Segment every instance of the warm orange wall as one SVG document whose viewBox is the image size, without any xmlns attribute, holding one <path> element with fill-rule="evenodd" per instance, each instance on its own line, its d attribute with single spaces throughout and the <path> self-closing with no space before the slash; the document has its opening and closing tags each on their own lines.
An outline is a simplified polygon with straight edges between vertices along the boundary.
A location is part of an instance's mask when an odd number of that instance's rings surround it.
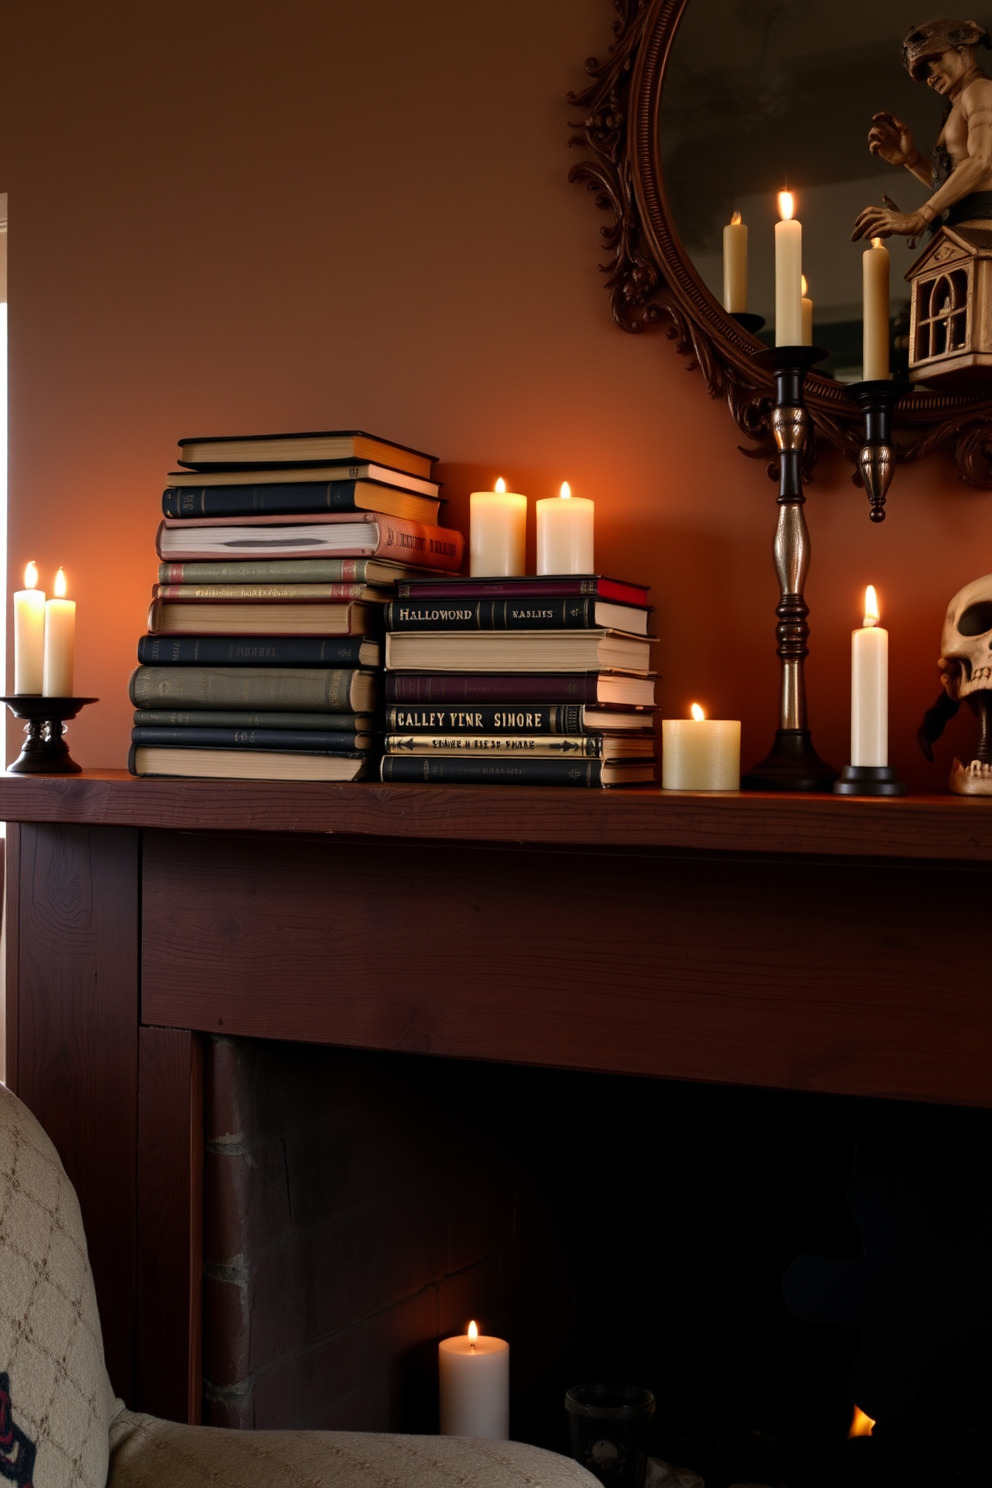
<svg viewBox="0 0 992 1488">
<path fill-rule="evenodd" d="M 123 764 L 130 721 L 125 689 L 155 567 L 153 540 L 161 488 L 179 435 L 363 426 L 441 454 L 453 525 L 465 522 L 468 489 L 501 473 L 533 498 L 555 493 L 562 478 L 597 501 L 597 555 L 603 570 L 654 585 L 664 712 L 680 714 L 695 697 L 717 715 L 743 718 L 745 761 L 765 752 L 775 720 L 773 492 L 761 465 L 741 458 L 732 421 L 661 337 L 634 339 L 614 329 L 596 266 L 601 218 L 584 192 L 568 185 L 566 89 L 581 83 L 583 58 L 606 49 L 613 12 L 608 0 L 190 0 L 135 5 L 133 0 L 49 0 L 4 9 L 0 189 L 10 191 L 11 578 L 34 556 L 47 576 L 64 561 L 80 608 L 77 690 L 102 697 L 73 730 L 73 751 L 83 764 Z M 935 662 L 945 601 L 960 584 L 992 568 L 992 497 L 962 487 L 948 461 L 898 473 L 887 522 L 876 530 L 840 462 L 823 469 L 810 493 L 812 646 L 808 675 L 815 741 L 836 764 L 847 762 L 849 636 L 867 580 L 879 586 L 891 635 L 893 759 L 916 786 L 942 788 L 950 750 L 933 770 L 922 764 L 913 738 L 920 714 L 938 692 Z M 968 748 L 970 727 L 960 719 L 953 734 Z"/>
</svg>

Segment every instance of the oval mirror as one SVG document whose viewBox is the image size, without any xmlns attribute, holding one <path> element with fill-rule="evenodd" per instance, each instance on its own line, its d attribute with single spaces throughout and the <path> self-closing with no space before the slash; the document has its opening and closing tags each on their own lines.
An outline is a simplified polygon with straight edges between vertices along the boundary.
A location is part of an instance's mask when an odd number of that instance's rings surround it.
<svg viewBox="0 0 992 1488">
<path fill-rule="evenodd" d="M 886 195 L 907 213 L 921 205 L 930 193 L 914 176 L 868 152 L 867 137 L 873 115 L 885 109 L 910 125 L 919 148 L 929 155 L 941 126 L 942 102 L 925 84 L 913 83 L 900 62 L 901 41 L 915 18 L 901 0 L 629 0 L 616 0 L 622 17 L 607 60 L 586 64 L 594 82 L 569 102 L 585 109 L 581 138 L 596 154 L 570 174 L 590 187 L 615 220 L 603 233 L 614 254 L 607 268 L 615 318 L 626 331 L 665 325 L 682 353 L 695 358 L 713 394 L 725 394 L 742 430 L 769 451 L 764 420 L 770 383 L 751 360 L 760 343 L 723 309 L 723 229 L 737 210 L 749 229 L 749 311 L 765 320 L 764 341 L 774 338 L 774 228 L 778 190 L 792 189 L 803 228 L 803 265 L 814 307 L 814 343 L 830 352 L 807 382 L 807 399 L 817 432 L 855 458 L 862 439 L 863 417 L 844 386 L 862 378 L 861 260 L 866 244 L 849 241 L 857 214 Z M 965 393 L 916 388 L 901 400 L 895 417 L 901 459 L 914 459 L 945 443 L 953 447 L 963 474 L 975 485 L 992 486 L 992 378 Z M 905 375 L 909 341 L 909 287 L 903 276 L 927 245 L 892 236 L 885 241 L 892 257 L 892 367 Z"/>
</svg>

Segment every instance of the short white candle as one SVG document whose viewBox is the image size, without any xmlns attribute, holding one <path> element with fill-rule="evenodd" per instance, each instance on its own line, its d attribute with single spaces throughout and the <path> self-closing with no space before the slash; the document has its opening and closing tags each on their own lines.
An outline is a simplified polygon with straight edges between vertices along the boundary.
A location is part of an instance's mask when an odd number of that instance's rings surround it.
<svg viewBox="0 0 992 1488">
<path fill-rule="evenodd" d="M 743 313 L 747 312 L 748 288 L 748 227 L 743 224 L 740 212 L 734 211 L 730 224 L 724 226 L 723 235 L 724 307 L 730 313 Z"/>
<path fill-rule="evenodd" d="M 880 239 L 875 237 L 863 255 L 863 380 L 888 380 L 890 375 L 889 309 L 890 305 L 890 255 Z"/>
<path fill-rule="evenodd" d="M 37 589 L 38 571 L 34 562 L 28 562 L 24 576 L 25 589 L 14 592 L 14 693 L 19 694 L 41 694 L 43 685 L 45 613 L 45 593 Z"/>
<path fill-rule="evenodd" d="M 724 720 L 706 720 L 703 710 L 697 703 L 691 706 L 691 720 L 662 720 L 662 787 L 667 790 L 698 791 L 734 791 L 740 788 L 740 721 Z"/>
<path fill-rule="evenodd" d="M 472 492 L 470 496 L 470 573 L 474 576 L 502 576 L 523 575 L 526 571 L 525 554 L 526 538 L 527 496 L 508 492 L 501 477 L 496 483 L 494 491 Z"/>
<path fill-rule="evenodd" d="M 879 609 L 874 587 L 868 585 L 865 596 L 864 626 L 852 632 L 851 733 L 851 764 L 855 766 L 884 766 L 888 764 L 887 736 L 888 714 L 888 632 L 878 625 Z"/>
<path fill-rule="evenodd" d="M 73 693 L 74 652 L 76 603 L 65 598 L 66 584 L 64 572 L 60 567 L 54 585 L 56 598 L 46 600 L 45 609 L 43 695 L 50 697 L 70 697 Z"/>
<path fill-rule="evenodd" d="M 781 220 L 775 226 L 775 285 L 776 289 L 775 342 L 776 346 L 793 346 L 802 344 L 802 288 L 801 284 L 802 246 L 802 224 L 794 218 L 794 199 L 792 193 L 784 191 L 777 196 Z"/>
<path fill-rule="evenodd" d="M 569 482 L 562 482 L 560 497 L 542 499 L 537 502 L 537 574 L 592 574 L 594 570 L 594 503 L 591 499 L 571 497 Z"/>
<path fill-rule="evenodd" d="M 467 1333 L 439 1342 L 440 1435 L 501 1440 L 509 1440 L 509 1344 L 502 1339 L 479 1335 L 476 1324 L 471 1322 Z"/>
<path fill-rule="evenodd" d="M 801 302 L 802 320 L 802 344 L 811 346 L 813 342 L 813 304 L 812 299 L 808 297 L 808 287 L 806 277 L 802 274 L 801 281 L 802 298 Z"/>
</svg>

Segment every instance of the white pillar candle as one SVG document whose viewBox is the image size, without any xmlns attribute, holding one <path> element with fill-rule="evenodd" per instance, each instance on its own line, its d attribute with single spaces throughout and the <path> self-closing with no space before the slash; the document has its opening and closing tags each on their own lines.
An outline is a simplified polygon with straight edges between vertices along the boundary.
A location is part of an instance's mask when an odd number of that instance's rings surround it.
<svg viewBox="0 0 992 1488">
<path fill-rule="evenodd" d="M 46 601 L 45 612 L 43 695 L 51 697 L 70 697 L 73 693 L 74 648 L 75 634 L 75 602 L 64 598 L 66 586 L 64 572 L 60 567 L 55 582 L 55 598 Z"/>
<path fill-rule="evenodd" d="M 740 212 L 734 211 L 730 224 L 724 226 L 723 235 L 724 307 L 730 313 L 743 313 L 747 312 L 748 288 L 748 227 L 743 224 Z"/>
<path fill-rule="evenodd" d="M 801 308 L 802 332 L 802 344 L 812 346 L 813 342 L 813 302 L 808 296 L 808 287 L 806 277 L 801 275 L 801 289 L 802 293 Z"/>
<path fill-rule="evenodd" d="M 504 576 L 523 575 L 526 571 L 525 561 L 527 496 L 508 492 L 501 477 L 492 491 L 471 492 L 470 499 L 470 573 L 474 576 Z"/>
<path fill-rule="evenodd" d="M 572 497 L 568 482 L 563 482 L 560 497 L 542 499 L 537 502 L 537 574 L 592 574 L 594 570 L 594 502 L 589 499 Z"/>
<path fill-rule="evenodd" d="M 45 593 L 36 588 L 38 576 L 37 566 L 30 561 L 26 566 L 24 578 L 25 588 L 14 593 L 14 693 L 19 694 L 41 694 L 43 685 L 45 613 Z"/>
<path fill-rule="evenodd" d="M 775 263 L 776 285 L 775 342 L 777 346 L 793 346 L 802 344 L 802 289 L 801 285 L 802 241 L 801 223 L 793 218 L 794 198 L 790 192 L 779 192 L 778 202 L 781 219 L 775 226 Z"/>
<path fill-rule="evenodd" d="M 502 1339 L 480 1335 L 473 1321 L 467 1333 L 439 1342 L 440 1430 L 441 1435 L 503 1440 L 509 1439 L 509 1344 Z"/>
<path fill-rule="evenodd" d="M 863 254 L 863 380 L 888 380 L 890 376 L 889 309 L 890 299 L 890 255 L 879 238 L 874 238 Z"/>
<path fill-rule="evenodd" d="M 691 720 L 662 720 L 662 787 L 667 790 L 734 791 L 740 789 L 740 721 L 724 720 L 706 720 L 702 708 L 693 703 Z"/>
<path fill-rule="evenodd" d="M 868 586 L 865 597 L 864 626 L 852 633 L 851 732 L 851 764 L 855 766 L 884 766 L 888 764 L 887 735 L 888 713 L 888 632 L 878 625 L 879 611 L 874 586 Z"/>
</svg>

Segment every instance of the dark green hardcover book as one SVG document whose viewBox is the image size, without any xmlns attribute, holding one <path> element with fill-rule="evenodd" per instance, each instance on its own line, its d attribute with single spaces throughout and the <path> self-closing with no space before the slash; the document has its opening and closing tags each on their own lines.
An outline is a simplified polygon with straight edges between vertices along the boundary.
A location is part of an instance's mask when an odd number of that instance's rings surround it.
<svg viewBox="0 0 992 1488">
<path fill-rule="evenodd" d="M 613 762 L 596 759 L 570 760 L 520 758 L 410 757 L 384 755 L 381 765 L 381 779 L 386 782 L 413 782 L 437 784 L 500 784 L 593 787 L 627 784 L 644 784 L 654 780 L 654 761 Z"/>
<path fill-rule="evenodd" d="M 578 597 L 514 598 L 494 597 L 446 600 L 393 600 L 385 606 L 385 624 L 388 631 L 420 631 L 575 630 L 605 628 L 646 635 L 649 611 L 587 595 Z"/>
<path fill-rule="evenodd" d="M 145 709 L 134 712 L 133 721 L 134 727 L 165 728 L 205 727 L 228 729 L 259 728 L 285 730 L 305 730 L 367 732 L 374 728 L 375 720 L 372 714 L 356 714 L 345 712 L 275 712 L 235 710 L 185 710 Z"/>
<path fill-rule="evenodd" d="M 160 707 L 165 704 L 193 710 L 201 709 L 290 712 L 294 711 L 369 712 L 376 706 L 379 678 L 375 672 L 351 668 L 304 669 L 293 668 L 138 666 L 130 680 L 130 699 L 136 708 Z"/>
<path fill-rule="evenodd" d="M 245 729 L 194 727 L 163 728 L 138 726 L 132 729 L 132 744 L 160 747 L 246 749 L 304 752 L 309 753 L 342 752 L 359 752 L 371 748 L 375 741 L 374 735 L 351 732 L 274 730 L 265 728 Z"/>
<path fill-rule="evenodd" d="M 257 635 L 244 637 L 147 635 L 139 638 L 137 656 L 139 664 L 152 666 L 189 665 L 265 667 L 340 667 L 377 666 L 382 658 L 379 643 L 362 636 L 334 637 L 295 637 Z"/>
</svg>

